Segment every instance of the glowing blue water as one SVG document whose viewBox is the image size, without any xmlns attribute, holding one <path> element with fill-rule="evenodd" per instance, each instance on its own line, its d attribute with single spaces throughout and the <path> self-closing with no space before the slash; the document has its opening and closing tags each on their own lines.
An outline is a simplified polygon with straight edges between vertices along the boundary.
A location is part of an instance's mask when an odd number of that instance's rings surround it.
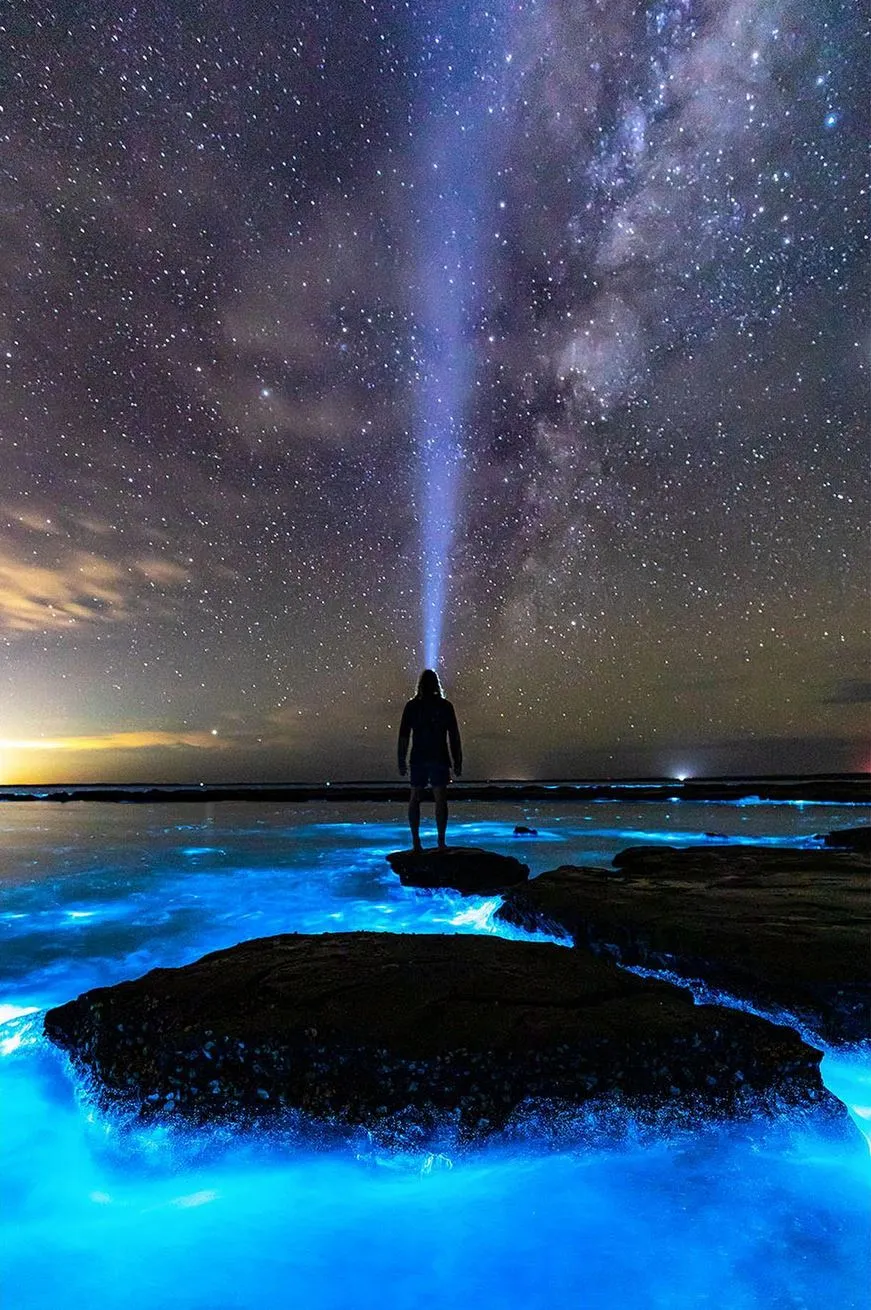
<svg viewBox="0 0 871 1310">
<path fill-rule="evenodd" d="M 214 807 L 0 806 L 3 953 L 0 966 L 0 1104 L 3 1108 L 4 1304 L 23 1310 L 74 1304 L 203 1310 L 358 1306 L 603 1307 L 868 1307 L 871 1267 L 867 1239 L 871 1168 L 860 1134 L 847 1117 L 842 1132 L 812 1115 L 799 1122 L 759 1120 L 747 1127 L 698 1126 L 641 1139 L 624 1119 L 614 1133 L 579 1131 L 557 1151 L 531 1137 L 524 1147 L 496 1147 L 469 1157 L 395 1157 L 337 1147 L 317 1156 L 264 1136 L 226 1141 L 205 1133 L 183 1136 L 164 1127 L 134 1134 L 93 1114 L 57 1053 L 38 1039 L 42 1009 L 92 986 L 188 959 L 245 937 L 278 931 L 374 928 L 426 931 L 492 931 L 488 902 L 403 890 L 383 862 L 384 852 L 404 843 L 404 829 L 387 806 L 273 809 L 228 804 Z M 536 872 L 563 861 L 606 862 L 628 838 L 686 840 L 711 824 L 708 807 L 596 806 L 592 811 L 456 806 L 452 839 L 522 853 Z M 822 829 L 855 823 L 854 810 L 719 809 L 717 827 L 733 839 L 801 840 Z M 829 1085 L 852 1105 L 857 1125 L 871 1102 L 871 1076 L 862 1061 L 827 1055 Z M 518 821 L 539 827 L 539 840 L 512 839 Z"/>
</svg>

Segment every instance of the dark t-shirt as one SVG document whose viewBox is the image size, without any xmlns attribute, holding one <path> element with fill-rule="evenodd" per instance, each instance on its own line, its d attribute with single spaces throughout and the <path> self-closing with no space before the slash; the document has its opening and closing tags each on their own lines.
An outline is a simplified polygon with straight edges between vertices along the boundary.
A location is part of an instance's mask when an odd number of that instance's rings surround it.
<svg viewBox="0 0 871 1310">
<path fill-rule="evenodd" d="M 411 764 L 436 764 L 449 767 L 452 763 L 458 773 L 462 767 L 462 751 L 459 731 L 453 704 L 440 696 L 426 696 L 410 699 L 404 707 L 399 733 L 399 763 L 404 766 L 409 737 L 411 738 Z"/>
</svg>

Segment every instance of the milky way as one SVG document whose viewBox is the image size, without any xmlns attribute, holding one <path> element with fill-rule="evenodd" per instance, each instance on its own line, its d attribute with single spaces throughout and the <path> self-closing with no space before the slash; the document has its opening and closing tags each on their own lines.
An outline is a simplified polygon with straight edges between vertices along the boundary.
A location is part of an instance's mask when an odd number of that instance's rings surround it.
<svg viewBox="0 0 871 1310">
<path fill-rule="evenodd" d="M 8 9 L 1 42 L 3 211 L 0 250 L 0 356 L 6 371 L 0 428 L 0 780 L 390 777 L 398 713 L 422 660 L 422 541 L 428 542 L 444 600 L 441 670 L 464 725 L 469 777 L 857 769 L 868 766 L 868 491 L 867 28 L 858 4 L 592 0 L 482 5 L 343 3 L 37 6 L 25 0 Z M 450 501 L 451 554 L 428 495 L 436 483 Z M 441 446 L 431 441 L 438 404 L 450 413 Z"/>
</svg>

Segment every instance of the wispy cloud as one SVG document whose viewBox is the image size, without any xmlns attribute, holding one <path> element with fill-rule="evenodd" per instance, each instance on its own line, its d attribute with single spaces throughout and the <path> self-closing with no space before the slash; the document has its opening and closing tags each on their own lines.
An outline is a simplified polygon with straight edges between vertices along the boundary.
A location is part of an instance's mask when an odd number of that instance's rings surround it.
<svg viewBox="0 0 871 1310">
<path fill-rule="evenodd" d="M 188 571 L 173 561 L 157 557 L 147 557 L 136 560 L 132 567 L 142 576 L 152 583 L 159 586 L 176 586 L 181 585 L 188 579 Z"/>
<path fill-rule="evenodd" d="M 12 511 L 15 521 L 23 528 L 50 536 L 60 535 L 63 529 L 51 507 L 44 510 L 37 509 Z M 0 512 L 9 512 L 6 506 L 0 506 Z"/>
<path fill-rule="evenodd" d="M 74 550 L 48 561 L 38 562 L 16 543 L 0 544 L 0 631 L 19 633 L 59 631 L 77 625 L 101 625 L 128 621 L 137 608 L 137 591 L 141 596 L 178 589 L 188 580 L 189 571 L 174 560 L 153 554 L 140 554 L 111 561 L 95 551 Z M 47 529 L 19 513 L 16 523 L 29 531 L 47 533 Z"/>
<path fill-rule="evenodd" d="M 28 632 L 62 629 L 78 623 L 103 623 L 127 616 L 123 584 L 124 572 L 121 566 L 87 552 L 74 552 L 65 560 L 52 566 L 30 564 L 5 553 L 0 553 L 0 629 L 16 632 Z"/>
<path fill-rule="evenodd" d="M 187 747 L 196 749 L 217 750 L 225 749 L 231 742 L 210 731 L 176 731 L 157 730 L 126 731 L 27 739 L 0 739 L 0 749 L 24 751 L 77 752 L 108 751 L 134 751 L 146 749 Z"/>
</svg>

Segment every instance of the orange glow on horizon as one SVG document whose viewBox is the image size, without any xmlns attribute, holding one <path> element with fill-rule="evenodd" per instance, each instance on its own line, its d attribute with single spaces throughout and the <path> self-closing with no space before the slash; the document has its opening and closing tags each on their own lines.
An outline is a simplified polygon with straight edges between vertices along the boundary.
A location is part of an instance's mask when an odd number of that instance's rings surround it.
<svg viewBox="0 0 871 1310">
<path fill-rule="evenodd" d="M 0 739 L 0 750 L 25 751 L 75 751 L 84 752 L 108 750 L 135 750 L 150 748 L 185 746 L 203 749 L 217 749 L 224 744 L 213 731 L 176 732 L 164 730 L 148 730 L 49 738 L 21 739 Z"/>
<path fill-rule="evenodd" d="M 0 785 L 43 785 L 64 780 L 56 777 L 55 756 L 66 757 L 107 752 L 131 753 L 146 750 L 170 750 L 181 748 L 214 752 L 226 749 L 230 743 L 213 731 L 176 731 L 158 730 L 125 731 L 39 738 L 0 739 Z"/>
</svg>

